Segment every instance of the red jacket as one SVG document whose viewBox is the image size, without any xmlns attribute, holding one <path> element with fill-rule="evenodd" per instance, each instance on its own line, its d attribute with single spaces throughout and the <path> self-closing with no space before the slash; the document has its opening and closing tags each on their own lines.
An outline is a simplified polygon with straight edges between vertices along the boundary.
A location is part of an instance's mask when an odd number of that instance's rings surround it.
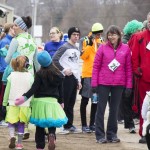
<svg viewBox="0 0 150 150">
<path fill-rule="evenodd" d="M 150 49 L 149 51 L 146 47 L 147 45 L 150 41 L 150 31 L 148 30 L 144 30 L 146 31 L 140 32 L 136 34 L 130 39 L 129 43 L 128 43 L 130 48 L 132 52 L 132 60 L 133 72 L 135 72 L 140 68 L 142 72 L 142 77 L 140 78 L 147 82 L 150 82 Z"/>
</svg>

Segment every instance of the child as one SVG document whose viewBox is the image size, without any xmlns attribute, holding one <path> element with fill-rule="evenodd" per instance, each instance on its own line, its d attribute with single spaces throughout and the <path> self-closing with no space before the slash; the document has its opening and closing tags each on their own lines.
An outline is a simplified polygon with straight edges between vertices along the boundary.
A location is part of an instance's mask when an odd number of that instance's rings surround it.
<svg viewBox="0 0 150 150">
<path fill-rule="evenodd" d="M 22 140 L 24 132 L 24 125 L 29 122 L 30 115 L 31 113 L 30 102 L 32 97 L 31 96 L 30 100 L 19 106 L 16 106 L 15 104 L 15 100 L 18 96 L 19 97 L 25 92 L 29 90 L 32 84 L 34 79 L 32 74 L 26 71 L 29 66 L 29 61 L 27 57 L 25 56 L 18 56 L 17 58 L 13 59 L 12 58 L 11 64 L 14 71 L 9 75 L 5 91 L 4 95 L 3 106 L 7 106 L 7 112 L 5 120 L 8 124 L 10 137 L 10 141 L 9 148 L 13 149 L 14 148 L 16 147 L 16 149 L 23 149 Z M 15 144 L 16 140 L 15 135 L 15 130 L 16 126 L 18 130 L 18 140 L 16 146 Z"/>
<path fill-rule="evenodd" d="M 150 91 L 146 92 L 146 95 L 143 102 L 141 113 L 142 117 L 144 121 L 143 126 L 142 135 L 145 136 L 147 144 L 148 150 L 150 150 Z"/>
<path fill-rule="evenodd" d="M 45 145 L 45 129 L 43 128 L 48 128 L 49 133 L 48 138 L 48 149 L 50 150 L 54 150 L 55 148 L 55 141 L 56 137 L 55 133 L 56 131 L 56 127 L 60 127 L 65 124 L 66 124 L 68 120 L 62 108 L 64 104 L 63 105 L 62 85 L 63 77 L 59 70 L 52 64 L 52 60 L 50 56 L 47 51 L 43 51 L 39 53 L 38 53 L 37 57 L 38 61 L 41 66 L 41 69 L 37 72 L 35 76 L 35 80 L 30 90 L 21 97 L 17 99 L 16 100 L 15 105 L 19 105 L 23 103 L 34 94 L 34 99 L 32 103 L 32 111 L 30 121 L 31 123 L 36 125 L 36 131 L 35 136 L 36 148 L 42 150 L 44 149 Z"/>
</svg>

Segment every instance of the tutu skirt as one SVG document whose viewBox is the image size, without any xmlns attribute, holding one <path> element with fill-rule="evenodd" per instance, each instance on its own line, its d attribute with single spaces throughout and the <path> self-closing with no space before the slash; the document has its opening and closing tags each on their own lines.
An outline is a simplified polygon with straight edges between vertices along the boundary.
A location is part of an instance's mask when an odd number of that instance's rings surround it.
<svg viewBox="0 0 150 150">
<path fill-rule="evenodd" d="M 34 100 L 32 102 L 32 111 L 31 115 L 30 120 L 31 123 L 36 125 L 37 126 L 45 128 L 48 127 L 60 127 L 65 124 L 66 124 L 68 120 L 66 116 L 64 111 L 61 106 L 57 101 L 57 99 L 49 97 L 46 97 L 42 98 L 34 98 Z"/>
</svg>

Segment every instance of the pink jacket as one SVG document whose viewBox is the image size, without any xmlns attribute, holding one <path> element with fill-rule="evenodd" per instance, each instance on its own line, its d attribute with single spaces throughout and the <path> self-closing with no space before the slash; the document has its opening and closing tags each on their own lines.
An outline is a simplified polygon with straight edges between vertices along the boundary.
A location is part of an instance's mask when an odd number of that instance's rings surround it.
<svg viewBox="0 0 150 150">
<path fill-rule="evenodd" d="M 116 53 L 110 43 L 105 43 L 107 44 L 102 44 L 99 48 L 96 54 L 93 67 L 92 76 L 92 87 L 96 87 L 101 84 L 102 85 L 120 86 L 124 86 L 127 88 L 132 88 L 132 73 L 131 56 L 131 52 L 127 44 L 120 43 L 116 51 Z M 109 69 L 108 64 L 114 59 L 116 59 L 120 64 L 120 65 L 114 72 Z"/>
</svg>

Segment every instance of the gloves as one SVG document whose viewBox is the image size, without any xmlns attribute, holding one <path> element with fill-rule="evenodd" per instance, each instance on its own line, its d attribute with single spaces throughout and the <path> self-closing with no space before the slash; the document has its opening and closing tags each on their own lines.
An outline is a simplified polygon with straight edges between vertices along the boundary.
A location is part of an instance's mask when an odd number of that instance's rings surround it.
<svg viewBox="0 0 150 150">
<path fill-rule="evenodd" d="M 125 93 L 125 97 L 127 97 L 127 98 L 131 96 L 132 90 L 131 88 L 126 88 Z"/>
<path fill-rule="evenodd" d="M 23 104 L 26 100 L 24 96 L 20 96 L 22 97 L 16 99 L 15 101 L 15 105 L 19 105 Z"/>
<path fill-rule="evenodd" d="M 97 93 L 97 87 L 92 87 L 92 93 Z"/>
<path fill-rule="evenodd" d="M 142 71 L 140 67 L 138 67 L 136 71 L 134 71 L 135 76 L 137 77 L 141 77 L 142 75 Z"/>
<path fill-rule="evenodd" d="M 91 36 L 87 39 L 89 39 L 89 41 L 87 45 L 92 46 L 93 44 L 93 37 Z"/>
</svg>

